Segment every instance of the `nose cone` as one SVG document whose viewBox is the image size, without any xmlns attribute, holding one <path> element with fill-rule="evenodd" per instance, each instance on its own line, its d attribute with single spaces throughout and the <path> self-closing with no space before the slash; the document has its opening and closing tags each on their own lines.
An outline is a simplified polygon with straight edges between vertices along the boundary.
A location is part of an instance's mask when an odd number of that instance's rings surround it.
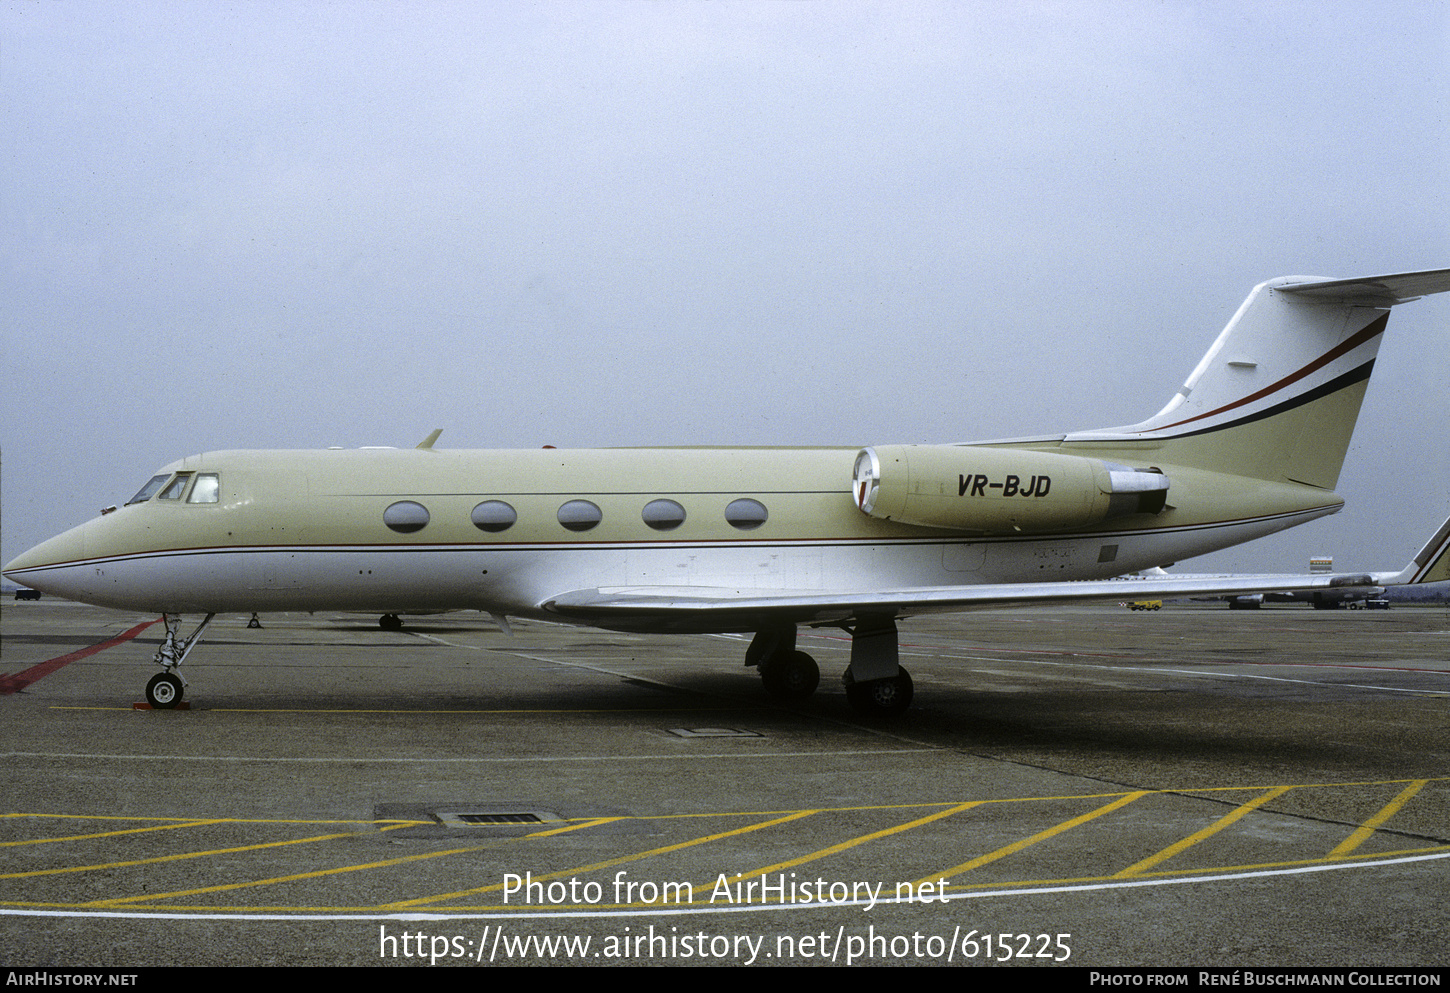
<svg viewBox="0 0 1450 993">
<path fill-rule="evenodd" d="M 86 523 L 46 541 L 23 553 L 4 566 L 3 573 L 5 578 L 18 584 L 60 597 L 81 599 L 79 579 L 87 570 L 85 566 L 86 534 L 90 525 Z"/>
</svg>

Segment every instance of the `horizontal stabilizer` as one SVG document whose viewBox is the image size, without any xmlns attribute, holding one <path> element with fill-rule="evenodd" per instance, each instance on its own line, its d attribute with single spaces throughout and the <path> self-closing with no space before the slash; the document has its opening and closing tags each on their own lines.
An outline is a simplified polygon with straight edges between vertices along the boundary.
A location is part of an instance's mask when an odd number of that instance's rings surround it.
<svg viewBox="0 0 1450 993">
<path fill-rule="evenodd" d="M 1275 284 L 1275 290 L 1326 302 L 1344 303 L 1357 306 L 1387 307 L 1417 299 L 1424 296 L 1450 290 L 1450 268 L 1346 279 L 1311 280 Z"/>
</svg>

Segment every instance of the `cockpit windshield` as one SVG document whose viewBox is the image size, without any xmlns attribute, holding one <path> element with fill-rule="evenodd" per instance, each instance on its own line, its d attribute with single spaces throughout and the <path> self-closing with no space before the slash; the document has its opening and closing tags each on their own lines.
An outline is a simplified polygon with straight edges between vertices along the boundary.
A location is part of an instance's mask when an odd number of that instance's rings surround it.
<svg viewBox="0 0 1450 993">
<path fill-rule="evenodd" d="M 152 499 L 179 501 L 188 491 L 188 486 L 195 478 L 195 484 L 190 486 L 190 491 L 186 498 L 187 504 L 213 504 L 219 501 L 219 475 L 215 473 L 196 473 L 184 471 L 175 474 L 165 473 L 154 476 L 127 502 L 126 506 L 146 502 Z"/>
<path fill-rule="evenodd" d="M 147 501 L 152 497 L 171 476 L 169 472 L 152 477 L 131 499 L 127 501 L 126 506 Z"/>
<path fill-rule="evenodd" d="M 178 473 L 159 495 L 158 499 L 169 500 L 179 499 L 190 481 L 192 474 L 188 472 Z"/>
<path fill-rule="evenodd" d="M 187 499 L 187 503 L 218 503 L 219 477 L 214 473 L 199 473 L 190 494 Z"/>
</svg>

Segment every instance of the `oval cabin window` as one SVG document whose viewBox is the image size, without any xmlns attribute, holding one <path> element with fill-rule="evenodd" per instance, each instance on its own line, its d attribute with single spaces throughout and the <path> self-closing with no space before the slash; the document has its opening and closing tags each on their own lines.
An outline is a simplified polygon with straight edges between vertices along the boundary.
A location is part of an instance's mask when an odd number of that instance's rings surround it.
<svg viewBox="0 0 1450 993">
<path fill-rule="evenodd" d="M 428 510 L 421 504 L 411 501 L 400 501 L 390 505 L 383 513 L 384 523 L 391 529 L 399 533 L 411 533 L 421 530 L 429 523 L 430 517 Z"/>
<path fill-rule="evenodd" d="M 642 513 L 642 519 L 651 528 L 658 531 L 673 530 L 683 523 L 686 516 L 684 508 L 677 501 L 666 499 L 655 499 L 644 506 Z"/>
<path fill-rule="evenodd" d="M 494 533 L 505 531 L 517 521 L 517 513 L 511 505 L 503 501 L 489 500 L 481 503 L 474 507 L 471 516 L 472 523 L 482 531 Z"/>
<path fill-rule="evenodd" d="M 739 530 L 752 530 L 759 527 L 766 522 L 768 515 L 766 507 L 758 501 L 750 498 L 743 498 L 732 501 L 725 510 L 726 521 Z"/>
<path fill-rule="evenodd" d="M 592 529 L 602 521 L 602 512 L 598 506 L 588 500 L 571 500 L 560 506 L 557 516 L 560 524 L 571 531 L 580 532 Z"/>
</svg>

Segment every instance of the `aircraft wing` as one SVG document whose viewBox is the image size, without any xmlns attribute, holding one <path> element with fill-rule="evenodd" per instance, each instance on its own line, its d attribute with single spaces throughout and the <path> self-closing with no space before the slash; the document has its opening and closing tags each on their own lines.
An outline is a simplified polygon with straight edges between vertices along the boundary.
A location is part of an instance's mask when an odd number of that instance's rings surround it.
<svg viewBox="0 0 1450 993">
<path fill-rule="evenodd" d="M 829 624 L 867 616 L 903 617 L 912 615 L 1040 605 L 1152 599 L 1209 598 L 1431 583 L 1450 580 L 1450 522 L 1448 518 L 1408 564 L 1399 572 L 1260 575 L 1173 575 L 1159 571 L 1136 578 L 888 589 L 865 591 L 773 590 L 721 587 L 675 587 L 647 586 L 582 589 L 562 593 L 540 604 L 543 609 L 568 620 L 604 628 L 643 631 L 748 631 L 786 623 Z"/>
<path fill-rule="evenodd" d="M 567 620 L 608 628 L 665 631 L 754 630 L 768 623 L 833 623 L 867 615 L 901 617 L 919 614 L 1040 605 L 1318 590 L 1375 585 L 1373 575 L 1345 574 L 1190 577 L 1156 576 L 1152 578 L 890 589 L 859 592 L 794 591 L 697 587 L 615 587 L 575 590 L 553 597 L 541 606 Z"/>
</svg>

